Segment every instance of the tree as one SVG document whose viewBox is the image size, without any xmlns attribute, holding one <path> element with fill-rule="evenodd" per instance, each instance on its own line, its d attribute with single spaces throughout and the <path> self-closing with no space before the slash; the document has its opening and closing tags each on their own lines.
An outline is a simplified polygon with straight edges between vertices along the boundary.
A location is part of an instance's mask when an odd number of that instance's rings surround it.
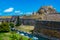
<svg viewBox="0 0 60 40">
<path fill-rule="evenodd" d="M 21 21 L 19 17 L 20 16 L 17 16 L 16 21 L 16 26 L 20 26 L 21 25 Z"/>
<path fill-rule="evenodd" d="M 4 23 L 0 24 L 0 32 L 9 32 L 10 31 L 9 24 L 6 22 L 2 22 Z"/>
<path fill-rule="evenodd" d="M 9 25 L 11 28 L 14 28 L 14 25 L 11 21 Z"/>
</svg>

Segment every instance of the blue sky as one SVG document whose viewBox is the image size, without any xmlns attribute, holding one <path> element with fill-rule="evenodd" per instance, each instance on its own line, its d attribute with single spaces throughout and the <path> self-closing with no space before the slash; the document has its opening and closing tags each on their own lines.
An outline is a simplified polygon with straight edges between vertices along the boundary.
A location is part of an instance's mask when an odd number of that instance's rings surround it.
<svg viewBox="0 0 60 40">
<path fill-rule="evenodd" d="M 14 15 L 18 15 L 25 14 L 29 14 L 33 12 L 34 10 L 35 12 L 38 11 L 38 9 L 42 6 L 47 6 L 51 5 L 55 8 L 56 8 L 57 11 L 60 12 L 60 0 L 0 0 L 0 14 L 1 16 L 5 16 L 9 15 L 7 16 Z"/>
</svg>

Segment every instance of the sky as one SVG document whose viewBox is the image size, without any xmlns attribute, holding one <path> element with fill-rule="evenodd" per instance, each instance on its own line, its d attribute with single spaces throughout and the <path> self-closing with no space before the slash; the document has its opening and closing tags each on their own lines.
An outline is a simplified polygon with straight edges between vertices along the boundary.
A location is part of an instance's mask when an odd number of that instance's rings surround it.
<svg viewBox="0 0 60 40">
<path fill-rule="evenodd" d="M 32 14 L 33 10 L 35 12 L 37 12 L 41 6 L 50 6 L 51 5 L 55 8 L 56 8 L 57 11 L 60 12 L 60 0 L 0 0 L 0 16 L 8 16 L 17 15 L 21 15 L 28 14 L 26 15 Z"/>
</svg>

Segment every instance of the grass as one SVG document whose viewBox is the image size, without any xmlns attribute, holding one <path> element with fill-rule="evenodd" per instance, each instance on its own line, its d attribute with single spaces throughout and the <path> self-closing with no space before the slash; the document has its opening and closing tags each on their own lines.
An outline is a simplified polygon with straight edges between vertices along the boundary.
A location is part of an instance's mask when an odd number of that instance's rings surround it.
<svg viewBox="0 0 60 40">
<path fill-rule="evenodd" d="M 34 26 L 24 25 L 22 25 L 18 27 L 14 27 L 18 30 L 24 31 L 27 32 L 31 32 L 29 31 L 34 30 Z"/>
<path fill-rule="evenodd" d="M 7 33 L 0 33 L 0 40 L 20 40 L 18 39 L 28 40 L 28 38 L 24 36 L 19 35 L 21 34 L 13 33 L 9 33 L 11 32 Z"/>
</svg>

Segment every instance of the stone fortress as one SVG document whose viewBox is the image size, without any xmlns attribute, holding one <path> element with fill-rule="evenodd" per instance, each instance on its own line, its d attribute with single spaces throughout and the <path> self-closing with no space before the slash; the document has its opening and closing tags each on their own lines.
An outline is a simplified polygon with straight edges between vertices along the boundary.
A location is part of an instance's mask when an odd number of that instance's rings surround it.
<svg viewBox="0 0 60 40">
<path fill-rule="evenodd" d="M 51 6 L 42 6 L 37 12 L 33 12 L 32 15 L 26 16 L 27 15 L 21 16 L 20 17 L 20 18 L 23 24 L 26 25 L 31 25 L 35 26 L 34 32 L 35 33 L 33 34 L 38 33 L 39 36 L 40 34 L 40 33 L 50 36 L 51 36 L 55 37 L 60 38 L 60 28 L 59 30 L 60 26 L 60 13 L 57 12 L 56 9 Z M 14 20 L 18 17 L 16 16 L 0 16 L 0 23 L 2 21 L 6 21 L 10 22 L 12 21 L 15 22 L 13 21 L 17 22 Z"/>
<path fill-rule="evenodd" d="M 57 12 L 56 9 L 51 6 L 44 6 L 40 8 L 37 12 L 33 12 L 32 15 L 28 16 L 24 16 L 20 18 L 27 19 L 33 19 L 42 20 L 55 21 L 60 21 L 60 13 Z"/>
</svg>

